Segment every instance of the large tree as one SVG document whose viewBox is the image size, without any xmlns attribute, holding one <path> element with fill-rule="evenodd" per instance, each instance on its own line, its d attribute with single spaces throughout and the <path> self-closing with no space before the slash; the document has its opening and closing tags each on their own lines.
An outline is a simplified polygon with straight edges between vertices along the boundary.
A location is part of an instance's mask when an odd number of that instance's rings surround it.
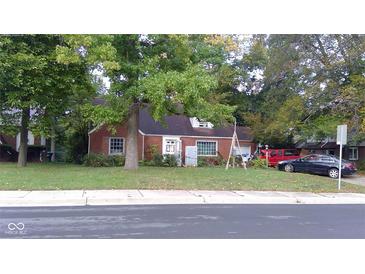
<svg viewBox="0 0 365 274">
<path fill-rule="evenodd" d="M 12 113 L 11 117 L 18 116 L 17 122 L 20 123 L 20 142 L 18 162 L 18 166 L 26 166 L 27 154 L 28 132 L 30 124 L 31 115 L 31 111 L 40 106 L 39 101 L 43 100 L 44 95 L 44 80 L 43 76 L 44 72 L 47 67 L 48 57 L 51 52 L 49 44 L 52 44 L 53 36 L 20 35 L 6 36 L 0 36 L 0 72 L 0 90 L 2 94 L 3 104 L 4 107 L 3 112 Z"/>
<path fill-rule="evenodd" d="M 235 44 L 229 37 L 197 35 L 114 35 L 111 44 L 116 49 L 116 61 L 119 65 L 111 69 L 105 68 L 105 75 L 109 77 L 112 86 L 105 96 L 107 105 L 94 107 L 89 113 L 94 123 L 99 124 L 103 123 L 110 124 L 126 121 L 128 130 L 126 149 L 126 158 L 125 169 L 138 169 L 137 137 L 138 133 L 138 119 L 140 109 L 147 107 L 154 119 L 162 122 L 164 115 L 175 114 L 184 114 L 212 121 L 218 124 L 231 119 L 233 108 L 223 103 L 225 95 L 217 91 L 218 83 L 217 74 L 222 71 L 222 67 L 227 63 L 229 51 L 226 46 Z M 88 48 L 80 40 L 79 47 Z"/>
<path fill-rule="evenodd" d="M 63 115 L 70 105 L 75 94 L 82 92 L 92 92 L 89 67 L 80 62 L 68 63 L 67 62 L 61 63 L 57 60 L 58 56 L 56 51 L 60 47 L 67 49 L 71 47 L 65 42 L 63 35 L 2 35 L 0 38 L 0 89 L 2 101 L 2 119 L 5 124 L 9 124 L 10 119 L 20 125 L 20 142 L 18 162 L 18 166 L 22 167 L 26 165 L 27 157 L 28 132 L 30 129 L 36 133 L 45 135 L 54 139 L 54 130 L 57 118 Z M 9 127 L 3 127 L 3 130 L 9 131 Z M 11 133 L 17 132 L 19 128 L 15 129 Z"/>
<path fill-rule="evenodd" d="M 364 105 L 362 88 L 365 68 L 364 63 L 365 41 L 364 36 L 356 35 L 270 35 L 252 37 L 252 45 L 249 52 L 243 60 L 247 67 L 253 62 L 258 64 L 259 88 L 259 92 L 251 92 L 258 89 L 250 89 L 239 96 L 243 100 L 237 109 L 243 109 L 239 114 L 244 123 L 253 128 L 258 141 L 272 144 L 281 145 L 291 143 L 295 140 L 305 139 L 309 137 L 314 137 L 320 139 L 335 134 L 335 124 L 346 123 L 350 126 L 351 139 L 358 140 L 365 137 L 361 127 L 363 116 L 361 110 Z"/>
</svg>

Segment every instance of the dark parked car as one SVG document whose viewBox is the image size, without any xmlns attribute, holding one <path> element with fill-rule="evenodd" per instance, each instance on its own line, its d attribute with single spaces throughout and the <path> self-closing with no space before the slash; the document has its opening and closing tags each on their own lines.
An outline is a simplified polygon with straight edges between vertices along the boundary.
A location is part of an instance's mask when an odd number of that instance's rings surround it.
<svg viewBox="0 0 365 274">
<path fill-rule="evenodd" d="M 332 178 L 336 179 L 339 175 L 339 171 L 338 167 L 339 163 L 339 159 L 337 157 L 329 155 L 324 155 L 312 154 L 298 159 L 292 160 L 282 161 L 278 163 L 278 169 L 288 172 L 301 172 L 319 174 L 327 175 Z M 355 164 L 351 162 L 346 160 L 342 160 L 342 175 L 350 175 L 354 174 L 357 170 Z"/>
</svg>

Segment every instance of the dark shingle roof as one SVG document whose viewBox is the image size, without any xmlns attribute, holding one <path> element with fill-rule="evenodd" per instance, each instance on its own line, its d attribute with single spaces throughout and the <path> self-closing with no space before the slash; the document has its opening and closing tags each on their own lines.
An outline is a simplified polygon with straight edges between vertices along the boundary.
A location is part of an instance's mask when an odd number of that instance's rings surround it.
<svg viewBox="0 0 365 274">
<path fill-rule="evenodd" d="M 173 115 L 164 117 L 165 122 L 164 124 L 159 122 L 154 121 L 147 109 L 140 110 L 139 123 L 139 128 L 144 134 L 167 135 L 192 136 L 221 137 L 232 137 L 234 129 L 234 127 L 232 126 L 221 128 L 193 128 L 188 117 L 183 115 Z M 249 128 L 245 127 L 241 127 L 237 126 L 237 134 L 239 140 L 253 140 L 252 134 Z"/>
<path fill-rule="evenodd" d="M 214 137 L 232 137 L 233 135 L 234 127 L 232 126 L 221 128 L 193 128 L 190 121 L 189 117 L 182 115 L 176 115 L 166 116 L 164 119 L 165 123 L 156 122 L 151 116 L 146 107 L 140 111 L 139 120 L 139 128 L 144 134 L 165 135 L 191 136 Z M 253 137 L 250 128 L 237 126 L 237 135 L 239 140 L 245 140 L 252 141 Z M 96 98 L 91 102 L 95 105 L 101 105 L 105 104 L 105 100 L 102 98 Z"/>
</svg>

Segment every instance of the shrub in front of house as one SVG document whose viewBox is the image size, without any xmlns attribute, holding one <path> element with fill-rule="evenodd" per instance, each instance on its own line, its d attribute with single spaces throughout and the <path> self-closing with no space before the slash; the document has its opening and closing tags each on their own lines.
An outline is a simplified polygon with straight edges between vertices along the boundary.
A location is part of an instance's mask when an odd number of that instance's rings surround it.
<svg viewBox="0 0 365 274">
<path fill-rule="evenodd" d="M 108 155 L 108 160 L 112 167 L 113 166 L 124 166 L 125 162 L 125 156 L 119 155 L 110 155 L 109 157 Z"/>
<path fill-rule="evenodd" d="M 224 159 L 220 156 L 212 157 L 198 156 L 198 167 L 202 167 L 217 166 L 224 165 L 225 163 Z"/>
<path fill-rule="evenodd" d="M 255 159 L 254 159 L 248 162 L 248 166 L 254 168 L 267 168 L 267 164 L 265 159 L 261 159 L 257 158 Z"/>
<path fill-rule="evenodd" d="M 157 153 L 153 155 L 152 160 L 148 160 L 140 161 L 139 163 L 144 166 L 148 166 L 165 167 L 176 167 L 177 165 L 177 160 L 175 156 L 166 154 L 167 155 L 162 155 Z"/>
<path fill-rule="evenodd" d="M 156 153 L 154 155 L 153 153 L 152 160 L 152 166 L 163 166 L 164 160 L 163 155 Z"/>
<path fill-rule="evenodd" d="M 89 155 L 85 155 L 84 160 L 83 158 L 83 163 L 85 166 L 96 167 L 105 167 L 120 166 L 124 166 L 125 161 L 125 157 L 121 155 L 111 155 L 107 156 L 103 154 L 99 154 L 91 153 Z"/>
<path fill-rule="evenodd" d="M 150 160 L 146 160 L 146 159 L 144 160 L 139 160 L 139 166 L 154 166 L 153 162 Z"/>
<path fill-rule="evenodd" d="M 167 154 L 163 156 L 163 166 L 172 167 L 177 167 L 177 160 L 175 156 L 176 155 L 171 155 Z"/>
<path fill-rule="evenodd" d="M 151 156 L 153 160 L 145 160 L 141 162 L 140 163 L 145 166 L 149 166 L 166 167 L 176 167 L 177 165 L 177 160 L 175 155 L 173 155 L 167 154 L 163 155 L 159 153 L 158 146 L 154 144 L 149 146 L 148 152 Z"/>
<path fill-rule="evenodd" d="M 97 154 L 91 153 L 89 154 L 84 156 L 83 160 L 83 164 L 86 166 L 95 167 L 100 167 L 105 166 L 107 161 L 105 156 L 101 154 Z"/>
<path fill-rule="evenodd" d="M 208 165 L 207 160 L 206 162 L 206 157 L 198 157 L 197 162 L 197 166 L 200 167 L 207 167 Z"/>
</svg>

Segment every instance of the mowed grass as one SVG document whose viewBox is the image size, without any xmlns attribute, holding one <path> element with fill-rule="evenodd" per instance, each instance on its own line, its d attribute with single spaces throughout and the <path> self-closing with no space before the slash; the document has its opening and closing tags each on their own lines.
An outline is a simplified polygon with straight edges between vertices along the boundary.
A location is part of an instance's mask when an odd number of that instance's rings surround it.
<svg viewBox="0 0 365 274">
<path fill-rule="evenodd" d="M 222 167 L 210 168 L 179 168 L 141 167 L 135 171 L 125 171 L 122 167 L 95 168 L 69 164 L 38 164 L 32 163 L 24 168 L 17 168 L 15 163 L 0 163 L 0 190 L 61 190 L 84 189 L 156 189 L 215 190 L 257 190 L 262 191 L 266 190 L 289 191 L 322 192 L 337 192 L 337 181 L 322 176 L 294 173 L 287 173 L 271 169 L 251 169 L 245 170 L 238 168 L 226 170 Z M 341 192 L 360 192 L 365 193 L 365 187 L 344 183 Z"/>
</svg>

